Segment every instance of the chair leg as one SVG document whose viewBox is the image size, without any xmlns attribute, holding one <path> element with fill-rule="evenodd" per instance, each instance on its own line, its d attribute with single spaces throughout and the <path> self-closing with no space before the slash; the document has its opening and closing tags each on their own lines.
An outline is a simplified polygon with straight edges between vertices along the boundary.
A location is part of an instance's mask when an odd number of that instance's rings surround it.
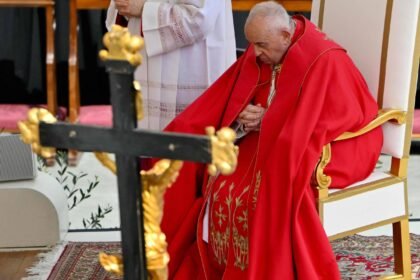
<svg viewBox="0 0 420 280">
<path fill-rule="evenodd" d="M 82 155 L 82 152 L 78 151 L 79 150 L 74 150 L 70 149 L 69 151 L 68 149 L 67 162 L 68 165 L 73 167 L 78 165 L 79 162 Z"/>
<path fill-rule="evenodd" d="M 50 158 L 45 158 L 45 165 L 49 167 L 50 167 L 54 166 L 56 161 L 55 157 L 48 157 Z"/>
<path fill-rule="evenodd" d="M 403 279 L 411 280 L 412 278 L 411 263 L 410 242 L 409 225 L 408 218 L 407 218 L 393 224 L 393 234 L 394 254 L 395 274 L 403 275 Z"/>
</svg>

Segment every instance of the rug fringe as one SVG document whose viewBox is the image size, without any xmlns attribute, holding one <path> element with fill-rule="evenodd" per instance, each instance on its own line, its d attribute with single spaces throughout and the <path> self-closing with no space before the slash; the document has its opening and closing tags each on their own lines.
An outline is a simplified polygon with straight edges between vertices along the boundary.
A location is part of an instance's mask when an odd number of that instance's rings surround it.
<svg viewBox="0 0 420 280">
<path fill-rule="evenodd" d="M 62 242 L 53 247 L 51 251 L 38 254 L 38 262 L 34 265 L 26 270 L 28 276 L 21 279 L 23 280 L 46 280 L 54 267 L 54 266 L 60 257 L 66 246 L 68 242 Z"/>
</svg>

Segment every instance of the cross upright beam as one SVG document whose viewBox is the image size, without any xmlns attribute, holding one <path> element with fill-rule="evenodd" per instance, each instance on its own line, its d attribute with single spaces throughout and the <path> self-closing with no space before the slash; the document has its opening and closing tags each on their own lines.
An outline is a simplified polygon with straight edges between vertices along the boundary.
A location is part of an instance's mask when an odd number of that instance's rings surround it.
<svg viewBox="0 0 420 280">
<path fill-rule="evenodd" d="M 143 218 L 141 188 L 141 183 L 139 171 L 140 169 L 138 157 L 132 155 L 116 154 L 117 175 L 120 209 L 120 214 L 121 228 L 125 229 L 121 231 L 122 247 L 123 256 L 128 256 L 124 258 L 124 271 L 125 279 L 136 279 L 147 280 L 147 275 L 144 238 Z M 107 71 L 110 75 L 110 83 L 111 99 L 113 118 L 113 129 L 124 131 L 130 131 L 136 128 L 137 124 L 134 96 L 131 89 L 133 82 L 133 74 L 136 68 L 126 61 L 116 61 L 110 60 L 105 62 Z M 104 138 L 103 141 L 108 141 Z"/>
</svg>

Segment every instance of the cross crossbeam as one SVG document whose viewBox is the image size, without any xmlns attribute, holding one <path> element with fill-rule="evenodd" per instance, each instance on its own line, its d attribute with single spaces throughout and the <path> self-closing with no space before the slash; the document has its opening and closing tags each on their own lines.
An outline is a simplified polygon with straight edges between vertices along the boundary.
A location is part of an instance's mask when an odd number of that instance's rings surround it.
<svg viewBox="0 0 420 280">
<path fill-rule="evenodd" d="M 206 163 L 211 162 L 211 146 L 210 139 L 206 136 L 191 135 L 172 133 L 155 132 L 151 131 L 137 129 L 133 130 L 127 130 L 114 128 L 96 127 L 57 122 L 53 124 L 43 123 L 40 124 L 40 141 L 43 146 L 55 147 L 65 149 L 76 149 L 82 151 L 105 151 L 111 153 L 130 156 L 140 156 L 173 159 Z"/>
</svg>

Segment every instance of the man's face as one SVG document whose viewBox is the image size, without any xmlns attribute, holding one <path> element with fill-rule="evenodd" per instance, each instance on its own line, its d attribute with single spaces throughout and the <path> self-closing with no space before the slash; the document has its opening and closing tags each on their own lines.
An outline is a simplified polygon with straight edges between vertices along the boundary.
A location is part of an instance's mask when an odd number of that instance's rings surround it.
<svg viewBox="0 0 420 280">
<path fill-rule="evenodd" d="M 263 18 L 257 16 L 248 23 L 245 28 L 245 35 L 250 44 L 252 44 L 256 55 L 261 62 L 266 64 L 275 65 L 279 63 L 290 45 L 291 34 L 288 31 L 282 30 L 274 23 L 272 18 Z"/>
</svg>

